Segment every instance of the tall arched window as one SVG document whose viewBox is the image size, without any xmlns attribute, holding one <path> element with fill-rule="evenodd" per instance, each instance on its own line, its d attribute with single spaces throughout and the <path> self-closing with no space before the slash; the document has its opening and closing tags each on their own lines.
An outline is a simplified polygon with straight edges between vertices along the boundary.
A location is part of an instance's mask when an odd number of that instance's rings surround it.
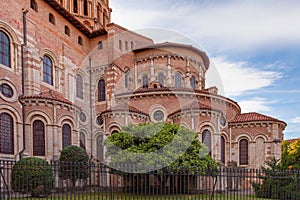
<svg viewBox="0 0 300 200">
<path fill-rule="evenodd" d="M 85 139 L 86 141 L 85 136 L 86 135 L 82 132 L 80 132 L 80 147 L 84 148 L 85 150 L 86 148 L 86 144 Z"/>
<path fill-rule="evenodd" d="M 192 76 L 190 80 L 190 84 L 192 89 L 195 89 L 196 84 L 196 80 L 195 76 Z"/>
<path fill-rule="evenodd" d="M 225 144 L 225 140 L 224 136 L 221 136 L 221 147 L 220 151 L 221 149 L 220 155 L 221 153 L 221 161 L 224 165 L 225 163 L 225 146 L 226 148 Z"/>
<path fill-rule="evenodd" d="M 159 73 L 158 78 L 158 82 L 161 84 L 159 85 L 164 85 L 164 74 L 163 73 Z"/>
<path fill-rule="evenodd" d="M 45 156 L 45 127 L 43 122 L 39 120 L 37 120 L 33 122 L 33 155 L 36 156 Z"/>
<path fill-rule="evenodd" d="M 175 76 L 175 87 L 178 88 L 182 87 L 182 75 L 180 73 L 176 73 Z"/>
<path fill-rule="evenodd" d="M 13 120 L 11 116 L 9 114 L 5 113 L 1 113 L 0 116 L 0 153 L 9 154 L 14 154 L 14 141 Z"/>
<path fill-rule="evenodd" d="M 125 87 L 128 88 L 129 87 L 129 83 L 130 73 L 129 70 L 127 73 L 126 71 L 125 78 Z"/>
<path fill-rule="evenodd" d="M 239 146 L 239 161 L 240 165 L 248 165 L 248 140 L 246 139 L 242 139 L 241 141 L 240 139 Z"/>
<path fill-rule="evenodd" d="M 45 55 L 43 58 L 43 81 L 51 85 L 53 85 L 53 64 L 51 60 L 48 56 Z"/>
<path fill-rule="evenodd" d="M 81 98 L 79 99 L 83 99 L 83 81 L 81 75 L 77 74 L 76 79 L 76 97 Z"/>
<path fill-rule="evenodd" d="M 2 31 L 0 31 L 0 64 L 2 64 L 8 67 L 11 67 L 10 60 L 10 41 L 8 36 Z"/>
<path fill-rule="evenodd" d="M 142 87 L 144 88 L 148 88 L 148 76 L 146 75 L 145 74 L 142 78 Z"/>
<path fill-rule="evenodd" d="M 106 100 L 106 89 L 105 82 L 104 80 L 100 80 L 98 83 L 98 102 L 101 102 Z"/>
<path fill-rule="evenodd" d="M 97 138 L 97 159 L 101 161 L 105 160 L 104 159 L 104 155 L 103 140 L 104 140 L 103 135 L 99 135 Z"/>
<path fill-rule="evenodd" d="M 73 11 L 74 13 L 78 13 L 78 1 L 77 0 L 73 0 Z"/>
<path fill-rule="evenodd" d="M 88 1 L 86 0 L 84 0 L 83 6 L 84 10 L 84 15 L 87 16 L 88 16 Z"/>
<path fill-rule="evenodd" d="M 203 131 L 202 136 L 202 143 L 207 146 L 208 153 L 211 157 L 211 133 L 210 131 L 206 129 L 206 130 Z"/>
<path fill-rule="evenodd" d="M 67 147 L 67 146 L 71 145 L 71 129 L 70 125 L 66 124 L 64 124 L 62 128 L 62 142 L 63 148 Z"/>
</svg>

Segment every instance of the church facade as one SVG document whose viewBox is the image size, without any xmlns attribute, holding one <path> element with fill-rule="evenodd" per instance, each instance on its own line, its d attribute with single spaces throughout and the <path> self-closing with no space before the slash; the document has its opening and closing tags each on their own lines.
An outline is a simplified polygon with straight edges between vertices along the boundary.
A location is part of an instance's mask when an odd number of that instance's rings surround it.
<svg viewBox="0 0 300 200">
<path fill-rule="evenodd" d="M 1 9 L 0 14 L 0 159 L 17 160 L 24 156 L 36 156 L 47 160 L 58 159 L 61 150 L 68 145 L 76 145 L 84 147 L 89 154 L 100 161 L 105 160 L 105 149 L 102 144 L 106 137 L 120 131 L 123 126 L 148 122 L 165 122 L 178 124 L 198 133 L 199 140 L 207 146 L 210 156 L 227 166 L 229 162 L 235 161 L 239 167 L 257 168 L 264 164 L 266 160 L 272 157 L 281 158 L 281 143 L 286 123 L 272 117 L 257 113 L 242 113 L 238 103 L 219 94 L 216 87 L 206 88 L 205 75 L 211 63 L 205 52 L 189 45 L 165 42 L 157 45 L 150 39 L 111 22 L 111 10 L 108 0 L 2 0 L 0 4 Z"/>
</svg>

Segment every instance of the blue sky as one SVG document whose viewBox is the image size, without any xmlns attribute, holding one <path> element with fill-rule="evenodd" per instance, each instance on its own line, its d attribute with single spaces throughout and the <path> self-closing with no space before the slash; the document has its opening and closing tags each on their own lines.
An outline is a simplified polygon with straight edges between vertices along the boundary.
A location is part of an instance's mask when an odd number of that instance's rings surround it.
<svg viewBox="0 0 300 200">
<path fill-rule="evenodd" d="M 113 10 L 112 15 L 112 21 L 129 29 L 149 36 L 157 42 L 167 41 L 189 43 L 205 51 L 211 59 L 211 68 L 207 75 L 207 87 L 217 85 L 222 94 L 238 102 L 244 112 L 258 112 L 275 117 L 288 123 L 285 133 L 285 139 L 300 137 L 300 26 L 300 1 L 292 0 L 283 1 L 269 0 L 261 1 L 257 0 L 229 1 L 210 0 L 111 0 L 110 3 Z M 218 71 L 219 77 L 214 76 Z"/>
</svg>

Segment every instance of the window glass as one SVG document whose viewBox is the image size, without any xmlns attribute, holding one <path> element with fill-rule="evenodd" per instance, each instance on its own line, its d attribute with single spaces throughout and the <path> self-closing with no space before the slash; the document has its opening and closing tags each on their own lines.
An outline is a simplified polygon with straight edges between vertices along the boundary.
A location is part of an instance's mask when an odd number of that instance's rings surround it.
<svg viewBox="0 0 300 200">
<path fill-rule="evenodd" d="M 2 31 L 0 31 L 0 64 L 2 64 L 8 67 L 12 66 L 11 65 L 10 60 L 10 41 L 8 36 Z"/>
<path fill-rule="evenodd" d="M 51 60 L 48 56 L 44 56 L 43 61 L 43 81 L 51 85 L 53 85 L 53 65 Z"/>
<path fill-rule="evenodd" d="M 13 120 L 11 116 L 9 114 L 5 113 L 1 113 L 0 116 L 0 153 L 9 154 L 14 154 L 14 141 Z"/>
<path fill-rule="evenodd" d="M 33 155 L 36 156 L 45 156 L 45 127 L 43 122 L 39 120 L 35 121 L 34 120 L 33 127 Z"/>
</svg>

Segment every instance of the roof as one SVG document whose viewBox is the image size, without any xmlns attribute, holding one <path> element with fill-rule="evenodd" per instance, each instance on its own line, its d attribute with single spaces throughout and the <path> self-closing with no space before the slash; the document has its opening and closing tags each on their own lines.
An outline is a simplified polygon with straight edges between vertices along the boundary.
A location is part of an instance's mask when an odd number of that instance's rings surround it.
<svg viewBox="0 0 300 200">
<path fill-rule="evenodd" d="M 102 113 L 102 114 L 112 112 L 125 111 L 134 112 L 132 113 L 142 114 L 147 116 L 149 115 L 145 113 L 132 106 L 129 106 L 125 104 L 121 105 L 120 105 L 113 107 L 112 107 L 107 110 L 103 112 Z"/>
<path fill-rule="evenodd" d="M 172 47 L 177 48 L 183 48 L 188 49 L 195 52 L 196 53 L 200 55 L 203 59 L 204 64 L 207 70 L 209 68 L 210 62 L 208 57 L 206 53 L 205 52 L 200 50 L 196 48 L 191 45 L 182 44 L 176 43 L 164 42 L 166 43 L 160 43 L 147 46 L 139 49 L 135 49 L 134 52 L 137 52 L 149 49 L 164 48 L 168 48 Z"/>
<path fill-rule="evenodd" d="M 60 93 L 53 90 L 50 90 L 46 92 L 41 92 L 41 93 L 37 95 L 25 96 L 24 95 L 23 99 L 42 99 L 53 100 L 61 102 L 72 105 L 72 102 L 63 97 L 64 96 Z"/>
<path fill-rule="evenodd" d="M 43 0 L 48 4 L 61 15 L 73 25 L 80 31 L 89 38 L 94 38 L 98 36 L 100 36 L 107 33 L 108 32 L 104 29 L 105 28 L 92 31 L 92 32 L 86 27 L 77 19 L 67 10 L 62 6 L 55 0 Z"/>
<path fill-rule="evenodd" d="M 282 123 L 286 124 L 286 123 L 282 121 L 272 117 L 265 115 L 254 112 L 249 112 L 251 113 L 245 113 L 236 115 L 234 119 L 230 121 L 230 123 L 234 123 L 251 122 L 266 121 Z"/>
</svg>

